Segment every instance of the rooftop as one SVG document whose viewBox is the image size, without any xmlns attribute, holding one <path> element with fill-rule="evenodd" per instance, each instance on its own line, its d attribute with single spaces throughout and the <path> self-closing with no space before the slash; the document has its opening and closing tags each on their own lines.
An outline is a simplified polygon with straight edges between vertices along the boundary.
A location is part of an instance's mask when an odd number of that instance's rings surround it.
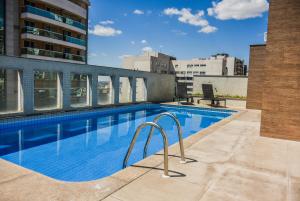
<svg viewBox="0 0 300 201">
<path fill-rule="evenodd" d="M 178 144 L 171 146 L 169 155 L 170 171 L 171 178 L 166 179 L 161 177 L 163 171 L 162 156 L 158 154 L 150 157 L 132 166 L 105 179 L 82 183 L 66 183 L 57 181 L 4 161 L 0 159 L 0 193 L 3 200 L 21 200 L 25 197 L 29 200 L 60 200 L 63 196 L 64 200 L 79 200 L 132 201 L 149 200 L 180 201 L 184 200 L 197 201 L 219 200 L 226 201 L 236 200 L 251 201 L 255 200 L 272 201 L 282 200 L 295 201 L 300 200 L 300 161 L 299 157 L 300 147 L 300 142 L 289 141 L 262 137 L 259 135 L 260 125 L 260 111 L 254 110 L 240 110 L 237 114 L 214 125 L 184 140 L 188 164 L 179 164 Z M 18 189 L 18 193 L 16 194 L 14 189 Z"/>
</svg>

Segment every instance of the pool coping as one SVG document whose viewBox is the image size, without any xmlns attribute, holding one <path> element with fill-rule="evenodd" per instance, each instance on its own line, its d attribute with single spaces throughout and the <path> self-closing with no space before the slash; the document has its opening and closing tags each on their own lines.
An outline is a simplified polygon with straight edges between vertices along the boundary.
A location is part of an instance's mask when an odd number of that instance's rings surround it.
<svg viewBox="0 0 300 201">
<path fill-rule="evenodd" d="M 9 170 L 5 171 L 18 172 L 19 175 L 10 177 L 8 180 L 9 181 L 13 180 L 19 177 L 28 177 L 28 182 L 33 179 L 40 179 L 49 184 L 54 185 L 63 186 L 65 191 L 66 190 L 71 192 L 75 190 L 79 190 L 83 188 L 90 188 L 98 192 L 88 196 L 95 196 L 94 199 L 97 200 L 101 200 L 106 198 L 112 194 L 117 191 L 139 178 L 151 171 L 151 170 L 156 169 L 163 164 L 163 156 L 162 158 L 163 151 L 160 151 L 156 154 L 148 157 L 127 168 L 117 172 L 110 176 L 103 178 L 91 181 L 83 182 L 74 182 L 60 181 L 42 174 L 17 165 L 3 159 L 0 159 L 0 168 L 4 163 L 4 167 L 8 167 Z M 226 124 L 237 118 L 246 112 L 246 110 L 241 110 L 235 109 L 236 113 L 234 113 L 230 116 L 196 133 L 191 135 L 183 140 L 184 145 L 185 149 L 190 147 L 201 139 L 208 135 L 217 129 Z M 179 157 L 179 147 L 177 142 L 169 147 L 169 159 L 176 157 Z M 0 186 L 2 182 L 0 179 Z"/>
</svg>

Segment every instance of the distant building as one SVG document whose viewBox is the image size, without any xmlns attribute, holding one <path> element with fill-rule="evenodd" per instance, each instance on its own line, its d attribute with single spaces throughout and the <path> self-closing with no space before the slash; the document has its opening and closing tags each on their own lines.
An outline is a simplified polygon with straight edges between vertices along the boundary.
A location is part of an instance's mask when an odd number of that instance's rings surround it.
<svg viewBox="0 0 300 201">
<path fill-rule="evenodd" d="M 76 63 L 83 64 L 87 63 L 87 50 L 88 28 L 88 8 L 90 4 L 89 0 L 15 0 L 0 0 L 0 54 L 4 55 L 38 59 Z"/>
<path fill-rule="evenodd" d="M 193 92 L 193 77 L 196 76 L 214 75 L 217 76 L 241 76 L 245 75 L 244 66 L 244 61 L 235 57 L 232 57 L 227 54 L 219 54 L 213 55 L 209 58 L 202 58 L 187 60 L 176 60 L 175 57 L 160 53 L 154 52 L 144 52 L 144 54 L 137 56 L 128 56 L 123 59 L 123 67 L 127 69 L 152 72 L 166 74 L 176 74 L 177 82 L 186 83 L 188 88 L 188 92 L 191 93 Z"/>
<path fill-rule="evenodd" d="M 193 77 L 196 76 L 214 75 L 217 76 L 241 76 L 245 75 L 244 68 L 244 61 L 235 57 L 232 57 L 227 54 L 217 54 L 212 56 L 209 58 L 202 58 L 187 60 L 173 60 L 173 65 L 175 69 L 178 82 L 187 83 L 189 93 L 193 93 Z"/>
<path fill-rule="evenodd" d="M 127 69 L 142 71 L 152 72 L 164 74 L 175 74 L 174 66 L 173 65 L 173 61 L 177 59 L 176 58 L 162 53 L 156 52 L 145 52 L 141 55 L 137 56 L 128 56 L 123 59 L 122 66 Z"/>
</svg>

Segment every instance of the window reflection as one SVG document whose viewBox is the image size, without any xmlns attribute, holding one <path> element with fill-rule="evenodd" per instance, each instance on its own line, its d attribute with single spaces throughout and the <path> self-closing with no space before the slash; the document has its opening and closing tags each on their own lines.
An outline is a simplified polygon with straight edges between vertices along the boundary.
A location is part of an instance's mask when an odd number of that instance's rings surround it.
<svg viewBox="0 0 300 201">
<path fill-rule="evenodd" d="M 107 76 L 98 76 L 98 84 L 97 89 L 98 101 L 98 105 L 103 105 L 112 104 L 113 96 L 112 84 L 111 77 Z"/>
<path fill-rule="evenodd" d="M 18 85 L 19 85 L 18 71 L 14 70 L 6 69 L 0 69 L 0 113 L 5 113 L 16 112 L 20 110 L 19 105 L 19 89 Z"/>
<path fill-rule="evenodd" d="M 60 93 L 58 89 L 58 73 L 52 72 L 48 72 L 36 71 L 34 74 L 34 102 L 35 110 L 47 110 L 60 108 L 59 93 Z"/>
<path fill-rule="evenodd" d="M 3 54 L 4 54 L 5 48 L 4 46 L 5 42 L 4 43 L 5 37 L 5 30 L 4 23 L 5 25 L 4 20 L 5 19 L 4 12 L 5 14 L 4 10 L 4 6 L 5 8 L 4 1 L 6 0 L 0 0 L 0 55 Z"/>
<path fill-rule="evenodd" d="M 88 77 L 87 75 L 79 74 L 72 74 L 71 77 L 71 106 L 74 107 L 83 107 L 88 106 Z"/>
<path fill-rule="evenodd" d="M 143 101 L 147 101 L 147 90 L 145 80 L 142 78 L 137 78 L 136 81 L 136 101 L 139 102 Z"/>
<path fill-rule="evenodd" d="M 128 103 L 132 101 L 132 91 L 130 82 L 129 78 L 125 77 L 120 77 L 120 84 L 119 88 L 120 86 L 119 95 L 119 102 L 122 103 Z"/>
</svg>

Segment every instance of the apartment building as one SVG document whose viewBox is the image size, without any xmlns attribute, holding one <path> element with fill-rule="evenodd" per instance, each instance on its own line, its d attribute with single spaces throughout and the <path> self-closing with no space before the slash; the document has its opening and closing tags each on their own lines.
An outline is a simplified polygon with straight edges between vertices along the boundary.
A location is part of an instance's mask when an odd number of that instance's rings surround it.
<svg viewBox="0 0 300 201">
<path fill-rule="evenodd" d="M 191 93 L 193 92 L 193 88 L 194 76 L 203 76 L 207 75 L 211 76 L 215 75 L 216 76 L 241 76 L 245 75 L 244 69 L 245 69 L 244 65 L 244 61 L 235 57 L 232 57 L 227 54 L 217 54 L 207 58 L 201 58 L 189 60 L 172 60 L 176 73 L 177 81 L 179 82 L 186 83 L 188 88 L 188 92 Z"/>
<path fill-rule="evenodd" d="M 0 0 L 1 7 L 0 12 L 0 54 L 4 54 L 10 56 L 15 56 L 27 58 L 75 63 L 83 64 L 87 63 L 87 51 L 88 29 L 88 8 L 90 4 L 88 0 Z"/>
<path fill-rule="evenodd" d="M 173 65 L 173 61 L 177 59 L 176 58 L 162 53 L 150 51 L 152 52 L 145 52 L 141 55 L 137 56 L 128 56 L 123 59 L 122 66 L 127 69 L 142 71 L 152 72 L 164 74 L 175 74 L 174 66 Z"/>
</svg>

